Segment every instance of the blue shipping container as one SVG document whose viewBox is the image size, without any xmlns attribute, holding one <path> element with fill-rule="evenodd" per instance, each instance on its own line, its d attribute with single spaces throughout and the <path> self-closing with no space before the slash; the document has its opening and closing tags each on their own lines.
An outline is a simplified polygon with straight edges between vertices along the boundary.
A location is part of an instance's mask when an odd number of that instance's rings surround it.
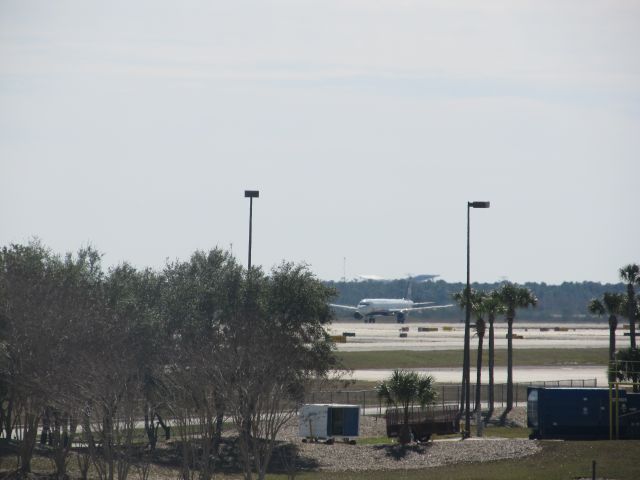
<svg viewBox="0 0 640 480">
<path fill-rule="evenodd" d="M 527 394 L 527 407 L 528 427 L 533 429 L 532 437 L 542 438 L 609 439 L 609 390 L 602 388 L 555 388 L 529 387 Z M 620 405 L 621 413 L 626 413 L 626 391 L 620 390 Z"/>
</svg>

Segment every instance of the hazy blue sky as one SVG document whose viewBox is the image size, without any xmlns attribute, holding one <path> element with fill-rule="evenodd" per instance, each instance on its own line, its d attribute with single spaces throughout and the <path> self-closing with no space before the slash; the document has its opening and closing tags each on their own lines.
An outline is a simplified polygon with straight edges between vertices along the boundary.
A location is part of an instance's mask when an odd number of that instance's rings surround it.
<svg viewBox="0 0 640 480">
<path fill-rule="evenodd" d="M 408 273 L 438 273 L 451 282 L 465 279 L 466 201 L 491 200 L 491 209 L 472 211 L 472 278 L 481 281 L 617 281 L 617 268 L 640 259 L 640 1 L 468 1 L 354 0 L 64 1 L 0 0 L 0 244 L 24 242 L 34 235 L 59 253 L 90 243 L 104 252 L 107 266 L 126 260 L 136 265 L 161 267 L 167 259 L 186 259 L 194 249 L 229 248 L 246 263 L 249 207 L 243 189 L 260 189 L 261 197 L 254 202 L 254 263 L 269 268 L 283 259 L 306 262 L 323 279 L 342 278 L 345 256 L 347 278 L 366 273 L 398 278 Z"/>
</svg>

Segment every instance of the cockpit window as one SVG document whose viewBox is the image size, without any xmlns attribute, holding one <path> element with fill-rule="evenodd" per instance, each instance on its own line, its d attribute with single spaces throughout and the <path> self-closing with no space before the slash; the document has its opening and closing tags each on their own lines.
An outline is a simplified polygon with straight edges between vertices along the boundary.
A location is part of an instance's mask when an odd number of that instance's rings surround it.
<svg viewBox="0 0 640 480">
<path fill-rule="evenodd" d="M 370 304 L 370 302 L 361 302 L 360 301 L 359 306 L 369 306 Z"/>
</svg>

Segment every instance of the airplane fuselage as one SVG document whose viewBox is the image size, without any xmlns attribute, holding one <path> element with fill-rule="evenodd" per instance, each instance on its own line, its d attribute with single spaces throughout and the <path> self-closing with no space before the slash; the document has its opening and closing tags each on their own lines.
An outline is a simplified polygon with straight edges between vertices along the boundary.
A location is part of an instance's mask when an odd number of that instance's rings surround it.
<svg viewBox="0 0 640 480">
<path fill-rule="evenodd" d="M 356 311 L 354 313 L 355 318 L 360 319 L 367 317 L 397 315 L 397 311 L 413 308 L 415 302 L 405 299 L 363 299 L 358 303 Z"/>
</svg>

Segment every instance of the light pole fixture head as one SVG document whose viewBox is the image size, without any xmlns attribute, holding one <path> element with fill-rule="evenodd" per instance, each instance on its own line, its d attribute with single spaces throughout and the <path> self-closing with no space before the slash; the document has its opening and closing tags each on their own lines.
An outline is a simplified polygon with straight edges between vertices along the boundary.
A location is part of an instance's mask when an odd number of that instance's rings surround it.
<svg viewBox="0 0 640 480">
<path fill-rule="evenodd" d="M 244 194 L 245 198 L 258 198 L 259 196 L 259 191 L 257 190 L 245 190 Z"/>
<path fill-rule="evenodd" d="M 473 202 L 468 202 L 468 206 L 472 208 L 489 208 L 490 206 L 490 202 L 488 201 L 477 201 Z"/>
</svg>

